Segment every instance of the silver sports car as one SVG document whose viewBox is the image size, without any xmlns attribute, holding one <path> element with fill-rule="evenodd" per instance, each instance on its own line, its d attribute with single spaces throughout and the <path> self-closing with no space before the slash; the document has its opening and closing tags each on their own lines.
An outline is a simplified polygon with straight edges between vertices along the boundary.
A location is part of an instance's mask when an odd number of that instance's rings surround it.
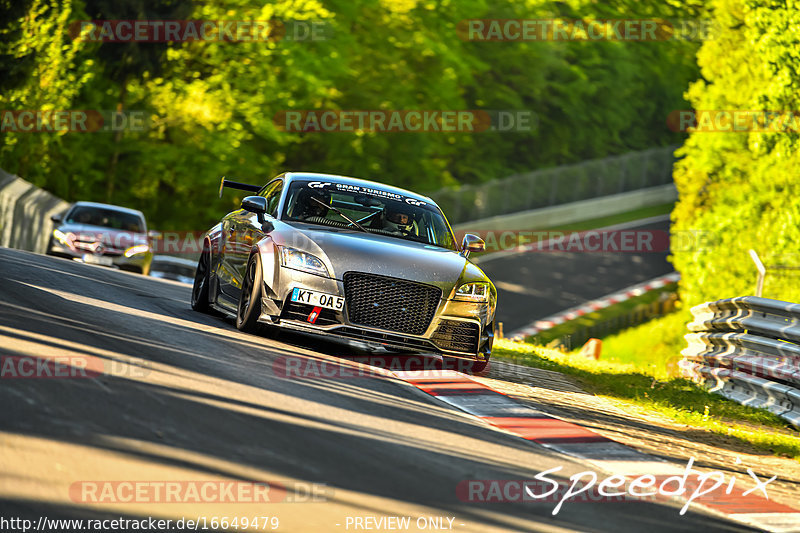
<svg viewBox="0 0 800 533">
<path fill-rule="evenodd" d="M 492 349 L 497 290 L 489 279 L 468 257 L 469 253 L 483 251 L 484 242 L 469 233 L 459 246 L 443 213 L 430 198 L 378 183 L 347 177 L 310 173 L 283 173 L 262 187 L 223 180 L 219 192 L 225 187 L 247 190 L 255 195 L 243 198 L 241 209 L 231 212 L 205 234 L 203 250 L 196 270 L 191 305 L 198 312 L 213 308 L 234 317 L 239 330 L 253 331 L 258 323 L 381 345 L 391 350 L 439 353 L 446 359 L 469 361 L 473 371 L 481 371 L 488 362 Z"/>
</svg>

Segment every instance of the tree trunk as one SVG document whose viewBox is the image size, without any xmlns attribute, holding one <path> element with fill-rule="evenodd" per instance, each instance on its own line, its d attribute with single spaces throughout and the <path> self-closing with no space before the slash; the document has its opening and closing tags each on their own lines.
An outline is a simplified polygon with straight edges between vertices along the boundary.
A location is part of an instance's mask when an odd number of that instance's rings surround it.
<svg viewBox="0 0 800 533">
<path fill-rule="evenodd" d="M 107 171 L 107 179 L 106 202 L 111 203 L 115 188 L 115 183 L 116 173 L 120 152 L 120 146 L 124 131 L 124 127 L 114 131 L 113 144 L 113 150 Z M 121 82 L 120 92 L 116 109 L 118 113 L 123 112 L 125 99 L 127 91 L 127 75 Z"/>
</svg>

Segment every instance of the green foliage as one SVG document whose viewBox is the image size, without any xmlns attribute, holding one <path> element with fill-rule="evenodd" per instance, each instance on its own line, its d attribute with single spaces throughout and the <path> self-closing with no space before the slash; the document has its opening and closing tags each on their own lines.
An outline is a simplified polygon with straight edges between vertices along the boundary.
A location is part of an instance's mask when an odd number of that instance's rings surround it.
<svg viewBox="0 0 800 533">
<path fill-rule="evenodd" d="M 673 214 L 673 233 L 689 231 L 708 232 L 707 244 L 674 251 L 673 263 L 682 274 L 682 299 L 690 305 L 732 296 L 755 294 L 756 271 L 747 254 L 749 248 L 756 249 L 766 266 L 781 264 L 800 266 L 797 245 L 800 240 L 800 194 L 798 134 L 779 132 L 702 133 L 694 132 L 678 153 L 685 157 L 676 164 L 674 178 L 680 193 L 680 200 Z M 697 55 L 703 78 L 692 85 L 687 94 L 693 108 L 703 110 L 734 110 L 797 111 L 800 107 L 800 61 L 795 32 L 800 22 L 800 11 L 780 1 L 714 0 L 712 14 L 720 29 L 716 38 L 705 42 Z M 800 286 L 796 277 L 767 272 L 764 297 L 800 302 Z"/>
<path fill-rule="evenodd" d="M 688 42 L 484 42 L 464 40 L 457 30 L 460 20 L 485 18 L 692 18 L 701 12 L 694 2 L 572 0 L 566 3 L 537 0 L 490 2 L 483 0 L 274 0 L 266 3 L 249 0 L 217 0 L 193 4 L 183 1 L 27 0 L 0 18 L 3 39 L 0 72 L 10 74 L 0 81 L 0 109 L 84 109 L 146 111 L 151 118 L 145 131 L 4 134 L 0 148 L 0 165 L 70 200 L 82 199 L 108 201 L 142 209 L 156 226 L 165 229 L 201 229 L 237 204 L 236 194 L 215 200 L 216 183 L 221 175 L 259 183 L 284 170 L 310 170 L 354 175 L 424 191 L 504 177 L 512 173 L 677 142 L 679 136 L 664 127 L 669 111 L 686 107 L 682 91 L 698 75 L 693 56 L 698 45 Z M 538 128 L 529 132 L 437 133 L 387 133 L 375 132 L 299 133 L 282 131 L 273 119 L 282 110 L 360 110 L 528 110 L 538 116 Z M 238 42 L 98 43 L 68 40 L 68 22 L 80 20 L 148 17 L 205 20 L 300 20 L 321 22 L 325 39 Z"/>
<path fill-rule="evenodd" d="M 84 42 L 70 40 L 67 23 L 74 18 L 74 2 L 70 0 L 32 0 L 21 4 L 15 4 L 15 9 L 7 11 L 7 18 L 0 19 L 0 75 L 0 109 L 13 111 L 32 110 L 67 110 L 78 101 L 81 88 L 93 77 L 95 64 L 91 58 L 80 56 Z M 45 186 L 58 193 L 65 192 L 61 157 L 65 155 L 63 151 L 64 133 L 37 133 L 0 133 L 0 167 L 27 177 L 37 185 Z"/>
</svg>

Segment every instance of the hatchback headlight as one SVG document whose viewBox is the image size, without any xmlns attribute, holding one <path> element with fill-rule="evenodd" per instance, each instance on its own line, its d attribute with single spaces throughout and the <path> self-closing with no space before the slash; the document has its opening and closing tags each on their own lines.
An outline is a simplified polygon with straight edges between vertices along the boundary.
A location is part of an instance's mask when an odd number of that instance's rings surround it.
<svg viewBox="0 0 800 533">
<path fill-rule="evenodd" d="M 131 257 L 134 255 L 145 253 L 151 250 L 148 244 L 141 244 L 140 245 L 136 245 L 128 248 L 124 253 L 125 257 Z"/>
<path fill-rule="evenodd" d="M 314 255 L 291 248 L 285 247 L 281 247 L 281 262 L 282 266 L 322 276 L 329 277 L 327 269 L 322 261 Z"/>
<path fill-rule="evenodd" d="M 488 302 L 489 292 L 489 284 L 485 282 L 475 282 L 473 283 L 467 283 L 460 286 L 456 291 L 454 298 L 454 300 L 481 302 Z"/>
<path fill-rule="evenodd" d="M 70 247 L 72 247 L 72 244 L 75 238 L 74 234 L 70 232 L 64 233 L 58 229 L 53 230 L 53 237 L 61 243 Z"/>
</svg>

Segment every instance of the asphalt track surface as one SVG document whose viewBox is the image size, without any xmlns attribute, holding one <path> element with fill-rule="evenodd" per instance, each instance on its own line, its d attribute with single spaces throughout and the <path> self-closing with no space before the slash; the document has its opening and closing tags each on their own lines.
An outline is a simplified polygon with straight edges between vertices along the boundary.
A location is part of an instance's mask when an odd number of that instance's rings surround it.
<svg viewBox="0 0 800 533">
<path fill-rule="evenodd" d="M 697 510 L 678 516 L 680 504 L 665 502 L 569 502 L 553 517 L 554 502 L 468 504 L 456 496 L 458 483 L 472 479 L 531 479 L 538 473 L 561 465 L 557 480 L 588 469 L 577 461 L 495 429 L 442 403 L 400 380 L 381 377 L 289 379 L 275 370 L 286 357 L 353 369 L 365 351 L 300 335 L 262 336 L 243 334 L 222 318 L 190 311 L 188 286 L 0 247 L 0 356 L 43 359 L 68 356 L 101 365 L 105 373 L 95 378 L 0 379 L 0 517 L 36 520 L 40 517 L 92 519 L 157 517 L 171 519 L 223 516 L 278 516 L 278 531 L 356 531 L 347 518 L 401 516 L 454 518 L 452 531 L 746 531 L 750 529 Z M 121 496 L 97 504 L 74 488 L 111 480 L 132 482 L 221 480 L 284 482 L 288 498 L 266 503 L 123 502 Z M 326 501 L 308 501 L 305 490 L 315 483 Z"/>
<path fill-rule="evenodd" d="M 598 298 L 636 284 L 674 271 L 674 267 L 667 261 L 668 251 L 638 252 L 591 252 L 531 251 L 518 253 L 507 251 L 502 251 L 480 259 L 476 262 L 492 280 L 498 291 L 498 307 L 496 320 L 504 323 L 504 332 L 510 332 L 528 325 L 538 319 L 544 318 L 592 299 Z M 669 222 L 666 216 L 660 220 L 643 224 L 636 222 L 613 227 L 636 231 L 646 231 L 669 232 Z"/>
</svg>

